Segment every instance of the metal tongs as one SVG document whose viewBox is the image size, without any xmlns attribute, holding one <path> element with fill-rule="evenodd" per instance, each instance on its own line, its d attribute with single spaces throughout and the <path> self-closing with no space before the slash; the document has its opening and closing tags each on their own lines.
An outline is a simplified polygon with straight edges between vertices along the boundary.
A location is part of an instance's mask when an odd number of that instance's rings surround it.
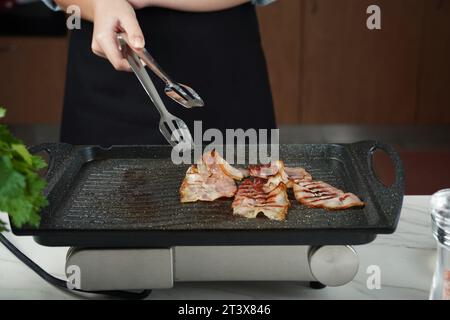
<svg viewBox="0 0 450 320">
<path fill-rule="evenodd" d="M 126 58 L 135 74 L 144 88 L 153 103 L 158 110 L 161 116 L 159 127 L 160 131 L 169 143 L 173 146 L 182 147 L 182 149 L 192 149 L 193 145 L 193 139 L 185 122 L 171 114 L 167 109 L 164 104 L 145 68 L 147 66 L 159 77 L 166 83 L 165 94 L 178 103 L 187 108 L 203 106 L 204 102 L 196 92 L 191 88 L 185 85 L 179 84 L 172 81 L 151 56 L 145 48 L 139 52 L 134 51 L 128 44 L 126 34 L 120 33 L 117 37 L 122 54 Z"/>
</svg>

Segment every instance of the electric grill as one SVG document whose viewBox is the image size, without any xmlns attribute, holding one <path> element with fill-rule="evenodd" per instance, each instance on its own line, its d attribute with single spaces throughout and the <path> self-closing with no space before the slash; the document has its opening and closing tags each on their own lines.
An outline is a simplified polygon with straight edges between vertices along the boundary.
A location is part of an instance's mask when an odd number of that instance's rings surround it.
<svg viewBox="0 0 450 320">
<path fill-rule="evenodd" d="M 333 212 L 322 209 L 311 209 L 292 201 L 286 221 L 271 221 L 266 218 L 246 219 L 232 215 L 231 199 L 185 204 L 179 202 L 179 187 L 189 165 L 174 165 L 171 160 L 172 147 L 168 146 L 114 146 L 107 148 L 96 146 L 74 146 L 66 144 L 44 144 L 29 149 L 34 153 L 45 151 L 49 154 L 50 162 L 47 174 L 48 186 L 45 192 L 50 204 L 41 212 L 42 220 L 39 228 L 24 227 L 20 229 L 12 228 L 15 234 L 21 236 L 33 236 L 38 243 L 47 246 L 71 246 L 67 258 L 68 277 L 75 270 L 79 270 L 79 284 L 83 290 L 101 290 L 170 288 L 175 281 L 251 281 L 261 280 L 310 281 L 332 286 L 342 285 L 352 280 L 358 269 L 357 253 L 351 246 L 372 242 L 377 235 L 395 232 L 403 200 L 404 176 L 402 164 L 398 155 L 390 145 L 375 141 L 366 141 L 353 144 L 280 145 L 280 157 L 288 166 L 302 166 L 317 180 L 322 180 L 345 191 L 355 193 L 366 203 L 366 207 Z M 377 178 L 372 168 L 372 153 L 381 148 L 392 158 L 396 173 L 396 180 L 392 186 L 387 187 Z"/>
</svg>

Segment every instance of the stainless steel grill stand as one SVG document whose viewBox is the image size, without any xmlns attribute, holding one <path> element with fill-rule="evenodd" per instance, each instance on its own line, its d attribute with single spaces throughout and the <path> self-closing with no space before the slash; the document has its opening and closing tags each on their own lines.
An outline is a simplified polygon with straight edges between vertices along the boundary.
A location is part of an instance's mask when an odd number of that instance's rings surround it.
<svg viewBox="0 0 450 320">
<path fill-rule="evenodd" d="M 105 249 L 71 248 L 68 253 L 66 263 L 66 270 L 69 281 L 83 290 L 93 291 L 154 289 L 169 288 L 173 287 L 174 282 L 232 281 L 311 281 L 311 287 L 330 286 L 341 286 L 351 281 L 356 275 L 359 265 L 358 257 L 354 249 L 350 246 L 322 246 L 318 247 L 302 246 L 178 246 L 170 248 L 132 249 Z"/>
</svg>

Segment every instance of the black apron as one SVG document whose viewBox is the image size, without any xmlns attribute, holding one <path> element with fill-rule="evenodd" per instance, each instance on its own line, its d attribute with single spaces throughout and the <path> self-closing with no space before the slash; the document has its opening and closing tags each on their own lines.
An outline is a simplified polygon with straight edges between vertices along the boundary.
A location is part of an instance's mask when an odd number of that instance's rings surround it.
<svg viewBox="0 0 450 320">
<path fill-rule="evenodd" d="M 163 83 L 149 71 L 153 81 L 169 111 L 184 120 L 190 128 L 192 133 L 194 120 L 202 120 L 203 129 L 216 128 L 220 130 L 241 128 L 270 129 L 275 128 L 275 122 L 272 99 L 264 57 L 261 45 L 257 19 L 254 6 L 249 3 L 231 9 L 209 13 L 189 13 L 157 8 L 148 8 L 137 11 L 137 16 L 146 39 L 147 48 L 163 68 L 175 81 L 187 84 L 195 89 L 206 102 L 203 108 L 186 109 L 165 96 Z M 107 145 L 168 144 L 158 130 L 159 114 L 133 73 L 115 71 L 107 60 L 95 56 L 91 51 L 92 24 L 83 21 L 81 30 L 74 31 L 71 35 L 65 98 L 60 141 L 73 144 L 90 144 Z"/>
</svg>

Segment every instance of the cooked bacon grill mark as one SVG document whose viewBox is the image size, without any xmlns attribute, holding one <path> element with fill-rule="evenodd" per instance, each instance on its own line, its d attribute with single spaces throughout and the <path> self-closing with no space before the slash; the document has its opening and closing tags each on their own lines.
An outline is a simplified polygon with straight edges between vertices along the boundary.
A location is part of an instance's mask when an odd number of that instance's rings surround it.
<svg viewBox="0 0 450 320">
<path fill-rule="evenodd" d="M 263 213 L 267 217 L 274 220 L 285 220 L 287 211 L 290 204 L 287 196 L 286 187 L 289 181 L 284 169 L 284 163 L 278 160 L 266 165 L 255 165 L 249 166 L 249 175 L 254 178 L 244 180 L 244 181 L 239 187 L 232 205 L 234 214 L 250 218 L 255 218 L 259 213 Z"/>
<path fill-rule="evenodd" d="M 264 187 L 266 191 L 270 191 L 272 189 L 276 187 L 281 183 L 285 184 L 287 187 L 289 184 L 289 178 L 285 171 L 285 167 L 283 161 L 278 160 L 266 165 L 254 165 L 249 167 L 249 175 L 256 178 L 265 179 L 265 185 Z"/>
<path fill-rule="evenodd" d="M 258 214 L 262 213 L 269 218 L 275 220 L 285 220 L 290 203 L 287 194 L 287 188 L 293 188 L 295 197 L 298 202 L 312 208 L 323 208 L 333 210 L 346 209 L 352 207 L 361 207 L 365 205 L 355 194 L 345 192 L 321 181 L 314 181 L 312 176 L 302 167 L 285 167 L 284 162 L 279 160 L 266 165 L 255 165 L 249 166 L 248 170 L 234 168 L 223 159 L 218 153 L 213 150 L 203 155 L 196 164 L 190 167 L 187 172 L 180 189 L 181 202 L 211 201 L 224 197 L 235 197 L 232 204 L 233 214 L 249 218 L 256 218 Z M 241 180 L 248 176 L 252 176 L 243 181 L 237 188 L 234 180 Z"/>
<path fill-rule="evenodd" d="M 283 179 L 287 179 L 288 177 L 286 173 L 285 174 L 285 169 L 284 162 L 280 160 L 278 160 L 269 164 L 259 165 L 250 165 L 249 168 L 249 175 L 254 177 L 267 179 L 278 174 L 280 174 L 281 175 Z"/>
<path fill-rule="evenodd" d="M 312 181 L 313 179 L 311 175 L 303 168 L 299 167 L 295 167 L 289 168 L 291 167 L 285 167 L 285 171 L 288 176 L 288 185 L 287 183 L 288 188 L 292 188 L 294 184 L 299 182 L 302 181 Z"/>
<path fill-rule="evenodd" d="M 321 181 L 301 181 L 293 185 L 294 193 L 297 201 L 309 207 L 316 208 L 323 208 L 333 210 L 346 209 L 352 207 L 361 207 L 365 205 L 357 196 L 352 193 L 345 193 L 341 190 Z"/>
<path fill-rule="evenodd" d="M 188 170 L 180 188 L 181 202 L 212 201 L 221 198 L 230 198 L 234 196 L 237 190 L 237 189 L 234 179 L 239 180 L 243 178 L 243 173 L 237 169 L 228 164 L 215 150 L 204 154 L 199 160 L 196 165 L 192 165 Z"/>
<path fill-rule="evenodd" d="M 290 203 L 289 202 L 286 191 L 286 184 L 281 183 L 276 187 L 269 191 L 267 191 L 265 180 L 260 178 L 250 178 L 243 181 L 239 187 L 232 204 L 233 214 L 249 218 L 256 218 L 259 213 L 263 213 L 267 217 L 273 220 L 284 220 Z"/>
<path fill-rule="evenodd" d="M 236 180 L 242 180 L 244 177 L 245 171 L 235 168 L 232 166 L 221 157 L 217 151 L 213 150 L 212 151 L 205 153 L 197 162 L 198 169 L 200 174 L 205 174 L 209 175 L 217 173 L 218 174 L 224 174 Z"/>
</svg>

